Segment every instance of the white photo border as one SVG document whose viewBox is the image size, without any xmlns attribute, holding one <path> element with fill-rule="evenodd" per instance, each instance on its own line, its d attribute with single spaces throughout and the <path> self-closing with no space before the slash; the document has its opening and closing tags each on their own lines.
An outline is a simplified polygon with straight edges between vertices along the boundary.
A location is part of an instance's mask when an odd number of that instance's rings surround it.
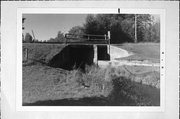
<svg viewBox="0 0 180 119">
<path fill-rule="evenodd" d="M 17 8 L 17 60 L 16 91 L 16 110 L 19 111 L 74 111 L 72 112 L 81 111 L 98 111 L 102 112 L 106 111 L 113 112 L 163 112 L 165 108 L 165 65 L 165 35 L 165 9 L 138 9 L 120 8 L 120 14 L 159 14 L 160 16 L 160 106 L 87 106 L 36 106 L 22 106 L 22 15 L 25 14 L 91 14 L 89 13 L 96 14 L 119 14 L 118 12 L 118 8 Z"/>
</svg>

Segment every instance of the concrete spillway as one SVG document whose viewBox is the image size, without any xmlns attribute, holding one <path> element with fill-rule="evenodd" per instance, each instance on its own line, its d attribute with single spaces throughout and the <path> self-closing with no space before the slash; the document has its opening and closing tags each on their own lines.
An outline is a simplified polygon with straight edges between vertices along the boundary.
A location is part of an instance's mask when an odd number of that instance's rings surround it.
<svg viewBox="0 0 180 119">
<path fill-rule="evenodd" d="M 110 46 L 110 60 L 108 61 L 98 60 L 98 62 L 97 62 L 99 67 L 104 68 L 108 66 L 110 64 L 112 65 L 110 66 L 117 67 L 123 65 L 127 65 L 134 66 L 132 65 L 141 66 L 158 66 L 159 68 L 160 64 L 158 63 L 151 63 L 139 61 L 133 61 L 121 60 L 117 60 L 117 59 L 130 56 L 134 54 L 123 49 L 119 48 L 115 46 Z"/>
</svg>

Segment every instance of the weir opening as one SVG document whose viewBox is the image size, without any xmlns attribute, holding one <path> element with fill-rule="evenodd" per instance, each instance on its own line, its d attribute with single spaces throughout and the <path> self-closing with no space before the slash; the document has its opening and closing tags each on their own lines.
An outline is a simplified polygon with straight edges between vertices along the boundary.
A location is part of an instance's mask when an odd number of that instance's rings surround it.
<svg viewBox="0 0 180 119">
<path fill-rule="evenodd" d="M 94 54 L 94 50 L 93 45 L 67 45 L 66 47 L 51 59 L 48 64 L 53 67 L 66 69 L 67 70 L 77 69 L 79 68 L 84 70 L 85 69 L 85 65 L 91 65 L 93 64 Z"/>
<path fill-rule="evenodd" d="M 61 68 L 69 70 L 76 69 L 81 68 L 79 69 L 85 70 L 85 65 L 91 65 L 95 63 L 95 60 L 98 65 L 98 60 L 110 60 L 110 33 L 108 30 L 108 37 L 105 33 L 105 35 L 94 35 L 86 34 L 82 35 L 70 34 L 65 34 L 66 42 L 67 46 L 50 60 L 48 64 L 53 67 Z M 109 48 L 106 46 L 109 45 Z M 108 53 L 109 51 L 109 55 Z"/>
</svg>

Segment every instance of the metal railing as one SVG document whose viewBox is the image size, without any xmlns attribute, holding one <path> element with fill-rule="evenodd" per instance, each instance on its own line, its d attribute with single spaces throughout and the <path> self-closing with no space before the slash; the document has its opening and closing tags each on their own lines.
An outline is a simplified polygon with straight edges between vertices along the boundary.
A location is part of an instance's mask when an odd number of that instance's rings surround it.
<svg viewBox="0 0 180 119">
<path fill-rule="evenodd" d="M 65 34 L 66 42 L 67 43 L 82 43 L 97 44 L 109 44 L 110 42 L 110 38 L 107 38 L 109 37 L 105 34 L 106 35 L 98 35 L 84 34 L 78 35 L 80 34 Z"/>
</svg>

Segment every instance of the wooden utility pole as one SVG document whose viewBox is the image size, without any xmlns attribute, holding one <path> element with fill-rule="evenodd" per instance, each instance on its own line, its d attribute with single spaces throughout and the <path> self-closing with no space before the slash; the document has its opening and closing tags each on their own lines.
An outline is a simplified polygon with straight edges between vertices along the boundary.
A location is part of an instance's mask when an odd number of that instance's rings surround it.
<svg viewBox="0 0 180 119">
<path fill-rule="evenodd" d="M 137 43 L 137 15 L 135 13 L 135 41 L 133 42 Z"/>
</svg>

